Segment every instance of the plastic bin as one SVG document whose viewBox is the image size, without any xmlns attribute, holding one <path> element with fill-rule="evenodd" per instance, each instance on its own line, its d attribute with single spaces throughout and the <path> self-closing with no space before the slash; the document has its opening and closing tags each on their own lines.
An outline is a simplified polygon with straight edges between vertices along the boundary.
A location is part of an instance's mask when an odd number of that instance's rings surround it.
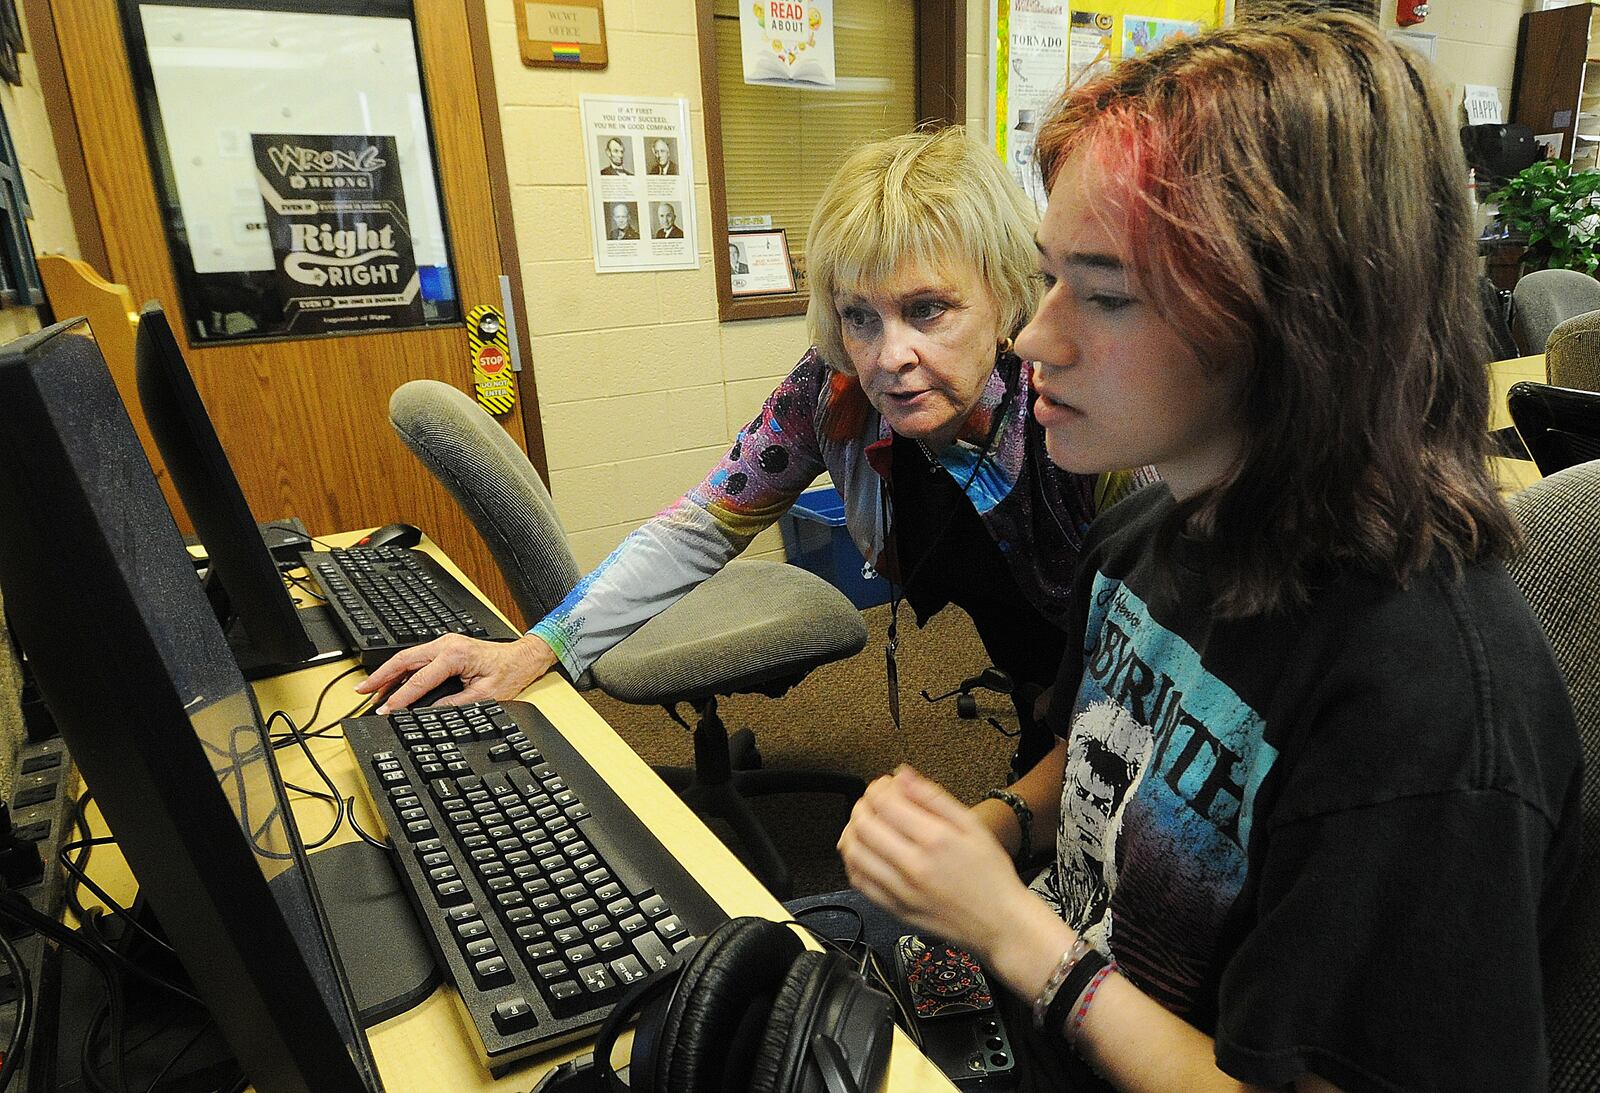
<svg viewBox="0 0 1600 1093">
<path fill-rule="evenodd" d="M 788 561 L 818 575 L 842 591 L 859 610 L 887 603 L 890 599 L 889 582 L 875 574 L 869 578 L 863 575 L 864 561 L 847 531 L 842 497 L 834 487 L 828 486 L 805 491 L 779 522 Z"/>
</svg>

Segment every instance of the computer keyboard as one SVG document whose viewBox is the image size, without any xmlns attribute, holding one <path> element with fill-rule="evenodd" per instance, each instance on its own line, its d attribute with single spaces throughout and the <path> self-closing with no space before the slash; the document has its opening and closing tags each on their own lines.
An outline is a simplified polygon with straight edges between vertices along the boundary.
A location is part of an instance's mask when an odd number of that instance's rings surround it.
<svg viewBox="0 0 1600 1093">
<path fill-rule="evenodd" d="M 511 1062 L 592 1032 L 630 984 L 675 967 L 681 951 L 726 919 L 726 915 L 569 742 L 531 704 L 485 702 L 456 707 L 426 708 L 346 720 L 345 733 L 395 847 L 399 873 L 471 1020 L 483 1059 L 495 1073 Z"/>
<path fill-rule="evenodd" d="M 520 635 L 428 555 L 400 547 L 381 546 L 305 553 L 301 557 L 328 604 L 334 618 L 367 669 L 375 668 L 396 652 L 451 632 L 494 640 L 514 640 Z"/>
</svg>

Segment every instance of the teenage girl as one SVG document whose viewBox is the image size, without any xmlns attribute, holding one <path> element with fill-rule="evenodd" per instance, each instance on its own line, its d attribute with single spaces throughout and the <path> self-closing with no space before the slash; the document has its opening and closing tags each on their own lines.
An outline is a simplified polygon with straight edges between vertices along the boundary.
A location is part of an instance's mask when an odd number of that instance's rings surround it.
<svg viewBox="0 0 1600 1093">
<path fill-rule="evenodd" d="M 1074 592 L 1077 620 L 1047 719 L 1059 738 L 1053 751 L 1016 784 L 968 809 L 908 768 L 878 781 L 857 806 L 840 846 L 852 884 L 887 912 L 972 950 L 1005 989 L 1029 1084 L 1058 1089 L 1543 1090 L 1546 1065 L 1539 953 L 1576 858 L 1578 745 L 1564 686 L 1537 624 L 1501 565 L 1520 540 L 1489 472 L 1487 356 L 1476 298 L 1465 165 L 1448 112 L 1422 61 L 1355 16 L 1327 14 L 1242 23 L 1136 57 L 1067 95 L 1037 141 L 1050 201 L 1037 238 L 1045 296 L 1015 346 L 1032 368 L 1050 459 L 1074 474 L 1153 463 L 1163 479 L 1097 519 L 1082 553 Z M 1010 856 L 1055 835 L 1054 863 L 1026 888 Z"/>
</svg>

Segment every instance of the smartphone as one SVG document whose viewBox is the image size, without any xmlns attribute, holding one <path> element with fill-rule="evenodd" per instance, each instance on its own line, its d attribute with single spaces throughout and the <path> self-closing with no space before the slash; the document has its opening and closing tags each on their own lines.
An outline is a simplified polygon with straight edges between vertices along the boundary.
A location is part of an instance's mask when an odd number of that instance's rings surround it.
<svg viewBox="0 0 1600 1093">
<path fill-rule="evenodd" d="M 1003 1090 L 1014 1085 L 1014 1058 L 1002 1018 L 982 968 L 969 953 L 938 940 L 905 934 L 896 942 L 895 953 L 898 978 L 917 1023 L 923 1052 L 956 1086 L 966 1089 Z"/>
<path fill-rule="evenodd" d="M 898 939 L 895 951 L 897 968 L 901 982 L 905 984 L 914 1014 L 920 1020 L 993 1009 L 994 999 L 982 969 L 970 954 L 939 941 L 930 941 L 917 935 L 904 935 Z"/>
</svg>

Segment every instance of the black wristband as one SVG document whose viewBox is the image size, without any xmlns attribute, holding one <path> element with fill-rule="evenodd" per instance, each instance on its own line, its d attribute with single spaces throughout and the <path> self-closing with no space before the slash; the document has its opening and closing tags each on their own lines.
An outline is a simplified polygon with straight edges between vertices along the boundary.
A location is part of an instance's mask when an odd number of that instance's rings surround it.
<svg viewBox="0 0 1600 1093">
<path fill-rule="evenodd" d="M 1046 1010 L 1042 1028 L 1049 1035 L 1066 1040 L 1065 1024 L 1082 994 L 1096 974 L 1109 963 L 1108 958 L 1091 948 L 1072 968 Z"/>
</svg>

